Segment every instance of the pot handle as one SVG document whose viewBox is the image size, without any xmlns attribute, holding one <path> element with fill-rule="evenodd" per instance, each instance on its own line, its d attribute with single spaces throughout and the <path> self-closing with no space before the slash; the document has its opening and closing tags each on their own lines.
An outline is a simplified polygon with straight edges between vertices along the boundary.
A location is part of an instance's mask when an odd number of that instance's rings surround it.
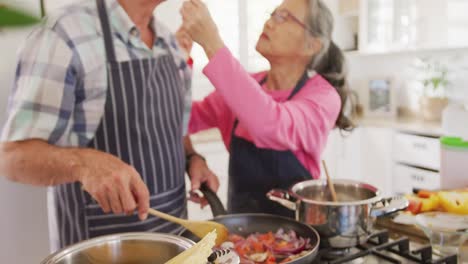
<svg viewBox="0 0 468 264">
<path fill-rule="evenodd" d="M 200 188 L 199 190 L 203 193 L 205 199 L 206 199 L 210 206 L 213 216 L 214 217 L 221 215 L 225 215 L 228 213 L 227 212 L 219 198 L 216 193 L 211 190 L 206 183 L 203 183 Z"/>
<path fill-rule="evenodd" d="M 266 195 L 269 200 L 276 202 L 291 210 L 295 211 L 297 207 L 296 203 L 292 200 L 292 198 L 287 191 L 279 189 L 271 189 Z"/>
<path fill-rule="evenodd" d="M 405 198 L 401 196 L 396 197 L 384 198 L 374 204 L 370 214 L 373 217 L 381 217 L 389 215 L 399 211 L 405 210 L 408 206 L 409 205 L 409 201 Z"/>
</svg>

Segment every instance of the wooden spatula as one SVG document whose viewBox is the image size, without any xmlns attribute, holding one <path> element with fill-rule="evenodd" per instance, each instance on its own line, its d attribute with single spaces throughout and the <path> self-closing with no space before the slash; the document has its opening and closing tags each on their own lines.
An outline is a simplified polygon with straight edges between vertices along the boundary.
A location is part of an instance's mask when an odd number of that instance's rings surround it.
<svg viewBox="0 0 468 264">
<path fill-rule="evenodd" d="M 327 185 L 330 191 L 332 197 L 332 201 L 334 202 L 338 202 L 338 200 L 336 192 L 334 188 L 334 186 L 330 176 L 328 172 L 328 169 L 325 160 L 322 160 L 322 164 L 324 168 L 327 180 Z"/>
<path fill-rule="evenodd" d="M 216 233 L 212 231 L 208 234 L 201 240 L 189 249 L 184 251 L 164 264 L 181 264 L 190 263 L 190 264 L 207 263 L 208 258 L 212 253 L 212 249 L 215 244 Z"/>
<path fill-rule="evenodd" d="M 184 227 L 195 235 L 200 238 L 204 237 L 212 231 L 216 229 L 217 237 L 215 242 L 217 246 L 218 246 L 228 239 L 228 229 L 223 225 L 219 223 L 212 221 L 195 221 L 187 220 L 175 217 L 156 210 L 151 208 L 147 211 L 152 215 L 153 215 L 171 222 L 176 223 Z"/>
</svg>

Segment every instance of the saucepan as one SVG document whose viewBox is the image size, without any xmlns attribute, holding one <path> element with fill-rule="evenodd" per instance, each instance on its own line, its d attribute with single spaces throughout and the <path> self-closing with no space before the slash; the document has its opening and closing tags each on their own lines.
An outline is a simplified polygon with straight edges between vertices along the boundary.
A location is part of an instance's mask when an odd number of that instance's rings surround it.
<svg viewBox="0 0 468 264">
<path fill-rule="evenodd" d="M 45 259 L 41 264 L 92 264 L 113 263 L 117 264 L 136 263 L 159 263 L 163 264 L 185 250 L 193 246 L 195 243 L 189 239 L 174 235 L 158 233 L 147 233 L 138 232 L 134 233 L 125 233 L 98 237 L 83 241 L 60 250 Z"/>
<path fill-rule="evenodd" d="M 289 209 L 295 211 L 296 220 L 314 227 L 320 235 L 322 245 L 327 247 L 338 248 L 349 248 L 366 242 L 372 230 L 375 218 L 385 216 L 407 208 L 409 203 L 404 197 L 398 197 L 382 198 L 379 190 L 375 187 L 371 185 L 357 181 L 336 179 L 333 184 L 337 194 L 338 202 L 332 202 L 331 195 L 326 180 L 311 180 L 300 182 L 294 185 L 288 190 L 273 189 L 266 196 L 271 200 L 279 203 Z"/>
</svg>

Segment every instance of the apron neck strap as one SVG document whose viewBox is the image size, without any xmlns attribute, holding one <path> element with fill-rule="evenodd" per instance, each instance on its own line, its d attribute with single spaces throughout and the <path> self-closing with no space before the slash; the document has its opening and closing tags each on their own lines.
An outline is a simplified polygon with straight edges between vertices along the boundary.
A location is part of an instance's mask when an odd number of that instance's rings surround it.
<svg viewBox="0 0 468 264">
<path fill-rule="evenodd" d="M 297 94 L 305 85 L 309 78 L 310 73 L 307 71 L 305 71 L 302 76 L 300 80 L 297 83 L 295 87 L 291 93 L 288 97 L 287 100 L 289 100 Z M 232 130 L 232 134 L 234 134 L 234 132 L 237 127 L 239 122 L 237 118 L 236 118 L 234 122 L 234 125 Z M 267 73 L 264 78 L 259 81 L 259 84 L 262 85 L 267 81 Z"/>
<path fill-rule="evenodd" d="M 112 31 L 110 25 L 106 7 L 105 2 L 105 0 L 96 0 L 97 10 L 98 10 L 99 18 L 104 39 L 104 45 L 106 53 L 107 62 L 112 62 L 116 61 L 116 58 L 114 46 L 112 39 Z"/>
<path fill-rule="evenodd" d="M 287 100 L 289 100 L 297 94 L 303 87 L 307 81 L 310 77 L 308 76 L 310 75 L 308 71 L 305 71 L 301 77 L 301 78 L 296 84 L 296 85 L 291 93 L 288 97 Z M 260 80 L 259 84 L 262 85 L 266 83 L 268 75 L 266 73 L 265 77 Z"/>
</svg>

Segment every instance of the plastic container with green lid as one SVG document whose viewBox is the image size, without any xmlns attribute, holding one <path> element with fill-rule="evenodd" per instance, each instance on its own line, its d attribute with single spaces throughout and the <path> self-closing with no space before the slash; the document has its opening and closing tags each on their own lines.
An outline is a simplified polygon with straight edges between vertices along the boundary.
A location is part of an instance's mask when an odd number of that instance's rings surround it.
<svg viewBox="0 0 468 264">
<path fill-rule="evenodd" d="M 442 137 L 441 136 L 440 141 L 443 147 L 450 147 L 464 149 L 468 150 L 468 141 L 463 140 L 462 138 L 456 137 Z"/>
<path fill-rule="evenodd" d="M 441 189 L 447 189 L 464 187 L 468 187 L 468 141 L 458 137 L 440 137 L 441 147 L 441 167 L 440 171 L 441 177 Z"/>
</svg>

